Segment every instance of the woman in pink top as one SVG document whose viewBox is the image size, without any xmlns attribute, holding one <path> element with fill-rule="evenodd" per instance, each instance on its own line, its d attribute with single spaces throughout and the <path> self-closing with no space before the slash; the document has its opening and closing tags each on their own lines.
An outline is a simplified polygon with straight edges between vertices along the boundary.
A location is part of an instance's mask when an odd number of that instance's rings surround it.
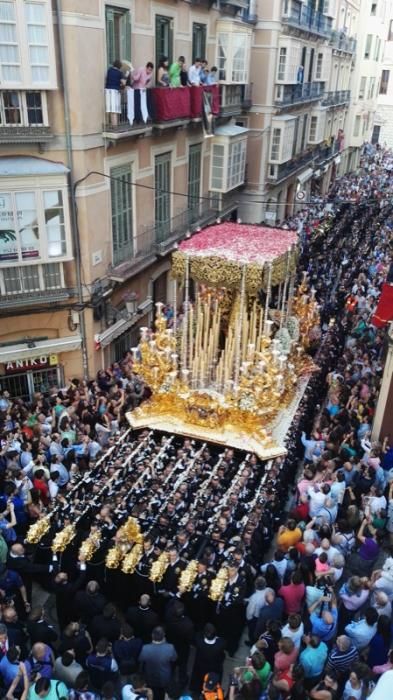
<svg viewBox="0 0 393 700">
<path fill-rule="evenodd" d="M 288 670 L 292 664 L 296 662 L 298 655 L 299 651 L 295 645 L 292 639 L 288 637 L 282 637 L 278 643 L 279 650 L 275 653 L 274 658 L 274 670 L 282 672 Z"/>
<path fill-rule="evenodd" d="M 295 571 L 292 575 L 290 584 L 281 586 L 277 593 L 284 600 L 284 610 L 287 615 L 300 612 L 305 594 L 305 587 L 301 572 Z"/>
</svg>

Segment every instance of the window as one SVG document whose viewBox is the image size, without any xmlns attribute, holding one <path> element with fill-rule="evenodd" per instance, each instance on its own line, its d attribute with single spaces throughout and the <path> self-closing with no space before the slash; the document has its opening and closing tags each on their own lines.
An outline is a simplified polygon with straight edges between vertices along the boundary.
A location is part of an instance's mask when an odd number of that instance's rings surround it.
<svg viewBox="0 0 393 700">
<path fill-rule="evenodd" d="M 379 94 L 386 95 L 388 92 L 388 86 L 389 82 L 390 72 L 389 70 L 382 70 L 381 80 L 380 85 Z"/>
<path fill-rule="evenodd" d="M 113 261 L 114 265 L 120 264 L 129 258 L 133 253 L 133 227 L 132 204 L 132 169 L 130 164 L 110 169 L 111 179 L 111 199 L 112 221 L 112 245 Z"/>
<path fill-rule="evenodd" d="M 155 46 L 156 58 L 155 65 L 157 66 L 162 57 L 164 56 L 168 58 L 169 66 L 173 61 L 173 21 L 171 18 L 160 15 L 156 15 L 155 22 Z"/>
<path fill-rule="evenodd" d="M 354 137 L 358 137 L 360 132 L 360 128 L 361 120 L 360 114 L 355 117 L 354 130 Z"/>
<path fill-rule="evenodd" d="M 224 177 L 225 153 L 225 149 L 224 145 L 220 144 L 213 144 L 212 157 L 211 182 L 211 190 L 221 190 L 223 185 Z"/>
<path fill-rule="evenodd" d="M 376 144 L 379 142 L 381 127 L 380 125 L 374 125 L 372 135 L 371 142 L 372 144 Z"/>
<path fill-rule="evenodd" d="M 362 76 L 360 81 L 359 94 L 358 96 L 360 100 L 365 98 L 366 86 L 367 78 L 366 76 Z"/>
<path fill-rule="evenodd" d="M 206 58 L 206 25 L 194 22 L 192 26 L 192 60 L 198 57 L 202 59 Z"/>
<path fill-rule="evenodd" d="M 156 238 L 156 242 L 163 242 L 170 234 L 171 204 L 170 200 L 171 178 L 171 152 L 155 156 L 155 216 Z"/>
<path fill-rule="evenodd" d="M 42 126 L 48 124 L 46 105 L 45 94 L 38 91 L 25 92 L 13 91 L 2 91 L 0 94 L 0 126 Z"/>
<path fill-rule="evenodd" d="M 318 53 L 317 55 L 316 70 L 316 74 L 315 76 L 316 80 L 320 80 L 322 76 L 323 55 L 323 53 Z"/>
<path fill-rule="evenodd" d="M 393 20 L 391 19 L 389 23 L 389 27 L 387 41 L 393 41 Z"/>
<path fill-rule="evenodd" d="M 199 215 L 200 205 L 201 169 L 201 162 L 202 148 L 201 144 L 196 144 L 189 147 L 188 168 L 188 207 L 190 214 L 190 223 L 191 223 L 197 220 Z"/>
<path fill-rule="evenodd" d="M 21 62 L 17 34 L 17 28 L 15 6 L 13 0 L 7 2 L 3 1 L 0 2 L 0 60 L 3 80 L 8 82 L 21 81 Z"/>
<path fill-rule="evenodd" d="M 304 114 L 303 128 L 301 141 L 301 145 L 300 149 L 302 153 L 305 147 L 307 130 L 308 118 L 308 114 Z"/>
<path fill-rule="evenodd" d="M 374 97 L 375 83 L 375 77 L 370 77 L 369 84 L 367 99 L 371 99 Z"/>
<path fill-rule="evenodd" d="M 61 263 L 52 263 L 41 265 L 27 265 L 5 268 L 0 271 L 0 294 L 5 295 L 12 295 L 59 289 L 64 287 Z"/>
<path fill-rule="evenodd" d="M 50 0 L 0 0 L 0 82 L 3 88 L 13 87 L 17 88 L 38 86 L 48 88 L 56 88 L 52 12 Z"/>
<path fill-rule="evenodd" d="M 373 36 L 370 34 L 368 34 L 366 38 L 365 48 L 364 55 L 364 59 L 370 59 L 371 53 L 372 42 Z"/>
<path fill-rule="evenodd" d="M 287 54 L 287 48 L 285 47 L 281 47 L 280 50 L 279 55 L 279 59 L 277 76 L 277 80 L 282 81 L 284 81 L 285 77 L 286 68 Z"/>
<path fill-rule="evenodd" d="M 33 83 L 47 83 L 49 80 L 49 46 L 48 31 L 46 21 L 46 13 L 44 4 L 35 2 L 25 2 L 25 11 L 29 57 L 31 68 Z"/>
<path fill-rule="evenodd" d="M 243 84 L 248 82 L 251 35 L 247 33 L 218 31 L 217 44 L 217 59 L 216 63 L 219 71 L 219 80 L 229 83 L 241 83 Z"/>
<path fill-rule="evenodd" d="M 248 59 L 247 50 L 247 43 L 245 40 L 245 35 L 237 33 L 232 35 L 232 48 L 233 52 L 232 57 L 232 82 L 237 83 L 243 83 L 247 82 L 248 70 L 248 63 L 246 59 Z"/>
<path fill-rule="evenodd" d="M 310 125 L 309 138 L 309 142 L 315 143 L 314 142 L 316 141 L 317 133 L 318 121 L 318 117 L 316 116 L 311 116 Z"/>
<path fill-rule="evenodd" d="M 115 59 L 131 61 L 131 18 L 128 10 L 107 5 L 105 8 L 105 20 L 106 38 L 107 60 L 108 66 L 113 64 Z"/>
<path fill-rule="evenodd" d="M 228 168 L 227 191 L 241 185 L 244 183 L 246 156 L 246 147 L 247 143 L 246 138 L 230 144 L 229 151 Z"/>
<path fill-rule="evenodd" d="M 374 59 L 375 61 L 379 61 L 380 56 L 381 40 L 379 37 L 376 37 L 375 50 L 374 55 Z"/>
<path fill-rule="evenodd" d="M 376 16 L 377 10 L 377 4 L 376 2 L 372 2 L 371 5 L 371 10 L 370 12 L 371 16 Z"/>
<path fill-rule="evenodd" d="M 241 185 L 244 184 L 246 159 L 247 139 L 245 134 L 236 138 L 227 136 L 215 137 L 216 142 L 213 143 L 210 176 L 210 190 L 224 193 Z M 244 131 L 240 128 L 239 131 Z"/>
<path fill-rule="evenodd" d="M 0 195 L 0 262 L 13 262 L 29 260 L 47 260 L 67 257 L 68 239 L 66 233 L 64 202 L 62 190 L 55 189 L 44 191 L 33 191 L 5 192 Z"/>
<path fill-rule="evenodd" d="M 279 161 L 280 157 L 281 135 L 281 128 L 274 128 L 272 135 L 271 147 L 270 158 L 271 161 Z"/>
</svg>

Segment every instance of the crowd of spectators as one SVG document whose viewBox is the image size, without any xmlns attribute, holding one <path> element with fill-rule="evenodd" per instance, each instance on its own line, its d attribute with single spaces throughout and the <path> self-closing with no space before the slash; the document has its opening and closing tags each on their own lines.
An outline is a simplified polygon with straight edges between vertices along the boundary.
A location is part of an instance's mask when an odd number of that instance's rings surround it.
<svg viewBox="0 0 393 700">
<path fill-rule="evenodd" d="M 211 449 L 146 433 L 130 440 L 124 415 L 148 395 L 148 389 L 133 371 L 131 354 L 87 382 L 73 380 L 66 388 L 35 397 L 29 405 L 3 392 L 0 397 L 1 450 L 0 455 L 0 671 L 5 697 L 86 700 L 120 698 L 124 700 L 178 698 L 188 691 L 207 700 L 221 700 L 225 654 L 235 655 L 245 623 L 250 647 L 243 665 L 235 666 L 228 687 L 228 698 L 242 700 L 340 700 L 387 700 L 393 681 L 392 603 L 393 599 L 393 450 L 388 441 L 373 442 L 371 433 L 384 362 L 386 333 L 370 323 L 392 258 L 391 154 L 377 151 L 365 155 L 360 172 L 338 180 L 325 201 L 320 200 L 289 222 L 304 232 L 300 270 L 306 269 L 317 294 L 325 333 L 315 359 L 325 371 L 313 378 L 297 416 L 301 433 L 289 432 L 287 460 L 277 460 L 268 473 L 254 456 L 245 464 L 229 449 L 220 457 Z M 103 561 L 120 525 L 129 514 L 138 518 L 145 536 L 142 556 L 132 577 L 106 569 Z M 37 548 L 25 544 L 28 527 L 52 511 L 54 533 L 77 519 L 79 528 L 75 545 L 61 555 L 51 555 L 52 530 Z M 229 568 L 229 580 L 222 600 L 216 605 L 207 597 L 211 582 L 223 561 Z M 152 564 L 164 549 L 171 560 L 161 583 L 153 584 L 148 577 Z M 198 573 L 189 592 L 179 592 L 179 578 L 188 561 L 198 558 Z M 90 562 L 80 552 L 80 544 L 92 531 L 101 533 L 101 548 Z M 48 623 L 48 610 L 36 603 L 38 589 L 54 595 L 56 612 Z M 288 481 L 297 482 L 286 517 L 284 513 Z"/>
</svg>

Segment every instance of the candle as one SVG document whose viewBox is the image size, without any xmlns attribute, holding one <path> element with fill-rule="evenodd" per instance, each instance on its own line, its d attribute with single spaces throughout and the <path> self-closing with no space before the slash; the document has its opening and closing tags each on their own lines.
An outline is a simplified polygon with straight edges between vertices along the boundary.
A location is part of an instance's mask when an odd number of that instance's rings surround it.
<svg viewBox="0 0 393 700">
<path fill-rule="evenodd" d="M 267 337 L 270 337 L 271 332 L 273 324 L 273 321 L 272 321 L 268 319 L 265 322 L 264 332 Z"/>
</svg>

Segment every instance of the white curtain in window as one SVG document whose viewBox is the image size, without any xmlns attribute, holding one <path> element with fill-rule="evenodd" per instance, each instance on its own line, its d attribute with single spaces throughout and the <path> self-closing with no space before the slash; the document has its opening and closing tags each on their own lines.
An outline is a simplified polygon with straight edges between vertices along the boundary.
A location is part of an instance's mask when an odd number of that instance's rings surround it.
<svg viewBox="0 0 393 700">
<path fill-rule="evenodd" d="M 6 0 L 1 0 L 0 5 L 0 21 L 15 21 L 15 8 L 14 3 Z"/>
<path fill-rule="evenodd" d="M 38 25 L 34 25 L 30 24 L 28 27 L 28 40 L 30 44 L 47 45 L 48 41 L 47 35 L 47 31 L 45 26 Z"/>
<path fill-rule="evenodd" d="M 45 11 L 45 7 L 43 3 L 29 2 L 25 2 L 25 13 L 26 21 L 29 23 L 45 24 L 46 22 Z"/>
<path fill-rule="evenodd" d="M 0 43 L 12 43 L 16 44 L 16 33 L 15 26 L 12 24 L 0 23 Z"/>
<path fill-rule="evenodd" d="M 232 49 L 233 53 L 232 64 L 232 82 L 245 82 L 246 76 L 246 49 L 247 35 L 236 33 L 232 35 Z"/>
<path fill-rule="evenodd" d="M 228 57 L 229 47 L 229 35 L 225 34 L 219 33 L 218 38 L 218 57 L 219 79 L 222 80 L 226 80 L 227 61 Z"/>
<path fill-rule="evenodd" d="M 32 66 L 31 71 L 33 83 L 43 83 L 48 81 L 49 79 L 49 67 L 41 66 Z"/>
</svg>

